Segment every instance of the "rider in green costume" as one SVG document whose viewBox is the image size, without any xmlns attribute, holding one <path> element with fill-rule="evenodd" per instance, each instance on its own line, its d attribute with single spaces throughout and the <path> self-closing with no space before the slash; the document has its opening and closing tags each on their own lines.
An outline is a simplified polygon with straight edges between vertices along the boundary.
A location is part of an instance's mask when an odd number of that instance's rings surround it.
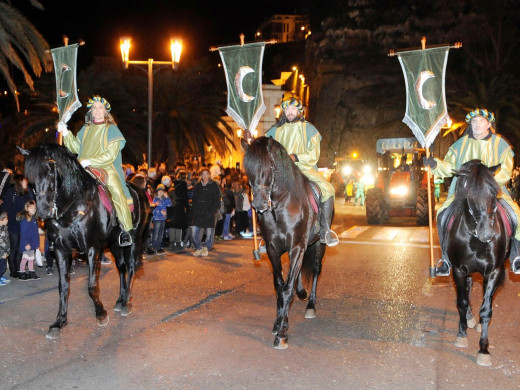
<svg viewBox="0 0 520 390">
<path fill-rule="evenodd" d="M 107 100 L 98 96 L 94 97 L 88 100 L 87 107 L 91 109 L 87 112 L 85 124 L 75 136 L 68 130 L 66 124 L 61 121 L 58 125 L 58 131 L 62 133 L 65 146 L 72 152 L 78 155 L 79 162 L 85 168 L 89 166 L 106 171 L 108 175 L 106 186 L 110 192 L 115 209 L 123 230 L 120 235 L 119 242 L 121 246 L 132 245 L 132 240 L 129 231 L 133 228 L 130 208 L 133 208 L 133 201 L 128 189 L 122 167 L 121 151 L 127 142 L 110 114 L 111 107 Z"/>
<path fill-rule="evenodd" d="M 317 163 L 320 157 L 320 144 L 322 137 L 316 128 L 310 122 L 306 121 L 302 114 L 302 104 L 298 98 L 291 96 L 283 100 L 281 106 L 283 110 L 283 115 L 276 125 L 271 128 L 264 136 L 273 138 L 284 146 L 291 158 L 306 177 L 313 182 L 320 188 L 321 196 L 320 241 L 329 246 L 336 246 L 339 242 L 336 233 L 330 229 L 332 221 L 334 206 L 335 191 L 333 185 L 324 178 L 317 169 Z"/>
<path fill-rule="evenodd" d="M 505 185 L 510 180 L 512 175 L 514 154 L 508 142 L 494 131 L 493 124 L 495 120 L 494 114 L 485 109 L 478 108 L 466 114 L 466 122 L 470 124 L 464 135 L 451 146 L 443 160 L 431 157 L 424 159 L 424 166 L 431 166 L 433 175 L 441 178 L 452 177 L 455 171 L 463 164 L 474 159 L 481 160 L 483 164 L 489 167 L 500 163 L 500 169 L 495 173 L 495 178 L 501 189 L 498 197 L 505 201 L 514 215 L 511 217 L 516 218 L 516 222 L 520 221 L 520 208 L 512 199 Z M 437 215 L 438 232 L 442 247 L 445 226 L 444 213 L 453 200 L 457 178 L 454 177 L 449 189 L 447 199 L 439 209 Z M 511 268 L 514 273 L 520 274 L 520 229 L 517 228 L 511 242 L 511 251 L 510 256 Z M 437 264 L 436 275 L 441 276 L 449 276 L 451 268 L 451 264 L 446 254 L 442 252 L 442 257 Z"/>
</svg>

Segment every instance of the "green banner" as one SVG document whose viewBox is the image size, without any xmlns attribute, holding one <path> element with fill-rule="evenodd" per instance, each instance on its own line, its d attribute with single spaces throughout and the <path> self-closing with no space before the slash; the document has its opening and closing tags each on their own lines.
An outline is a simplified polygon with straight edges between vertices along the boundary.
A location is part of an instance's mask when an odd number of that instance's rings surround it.
<svg viewBox="0 0 520 390">
<path fill-rule="evenodd" d="M 72 115 L 81 105 L 77 95 L 77 88 L 76 75 L 77 71 L 76 66 L 78 44 L 74 44 L 58 48 L 51 49 L 54 65 L 56 81 L 57 104 L 59 112 L 59 120 L 65 123 L 69 121 Z"/>
<path fill-rule="evenodd" d="M 406 86 L 406 111 L 403 122 L 409 126 L 417 139 L 423 147 L 430 147 L 442 127 L 446 124 L 448 117 L 445 95 L 445 72 L 448 56 L 449 46 L 429 49 L 401 52 L 397 54 L 402 67 Z"/>
<path fill-rule="evenodd" d="M 254 130 L 258 124 L 266 108 L 263 101 L 262 86 L 262 63 L 265 44 L 264 42 L 241 45 L 237 45 L 218 48 L 224 68 L 228 88 L 228 92 L 226 113 L 232 117 L 241 128 L 250 130 Z"/>
</svg>

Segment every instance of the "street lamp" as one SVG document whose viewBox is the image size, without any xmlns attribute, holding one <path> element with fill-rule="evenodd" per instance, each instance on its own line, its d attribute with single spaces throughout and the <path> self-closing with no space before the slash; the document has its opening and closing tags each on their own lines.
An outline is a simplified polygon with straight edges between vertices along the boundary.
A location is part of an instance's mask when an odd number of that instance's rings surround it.
<svg viewBox="0 0 520 390">
<path fill-rule="evenodd" d="M 172 57 L 172 61 L 154 61 L 154 59 L 150 58 L 146 61 L 132 60 L 129 59 L 129 53 L 131 45 L 131 38 L 127 37 L 120 38 L 120 45 L 123 64 L 126 70 L 130 64 L 135 65 L 148 65 L 147 75 L 148 73 L 148 159 L 147 157 L 148 170 L 151 166 L 152 142 L 152 121 L 153 99 L 153 65 L 172 65 L 173 70 L 177 69 L 180 61 L 180 57 L 182 50 L 182 40 L 174 39 L 170 39 L 170 48 Z"/>
</svg>

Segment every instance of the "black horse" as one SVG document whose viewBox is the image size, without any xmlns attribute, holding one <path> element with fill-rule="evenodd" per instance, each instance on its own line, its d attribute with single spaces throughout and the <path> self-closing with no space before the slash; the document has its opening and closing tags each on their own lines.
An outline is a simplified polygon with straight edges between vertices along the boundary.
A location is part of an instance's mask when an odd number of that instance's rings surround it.
<svg viewBox="0 0 520 390">
<path fill-rule="evenodd" d="M 282 145 L 272 138 L 259 137 L 247 149 L 244 159 L 244 167 L 249 180 L 253 196 L 252 204 L 258 214 L 259 222 L 269 259 L 272 267 L 277 300 L 277 313 L 273 329 L 275 335 L 274 348 L 281 349 L 287 348 L 288 313 L 296 280 L 296 294 L 301 299 L 308 299 L 305 317 L 314 319 L 317 283 L 321 270 L 325 247 L 319 240 L 319 217 L 313 204 L 310 182 L 293 162 Z M 289 270 L 285 282 L 282 273 L 281 255 L 288 252 L 290 260 Z M 309 278 L 312 274 L 312 289 L 309 296 L 303 286 L 302 273 L 304 278 Z"/>
<path fill-rule="evenodd" d="M 455 190 L 455 200 L 448 210 L 452 214 L 448 218 L 448 227 L 446 231 L 446 252 L 453 266 L 453 274 L 457 291 L 457 307 L 460 315 L 459 328 L 455 345 L 461 347 L 468 347 L 467 336 L 468 319 L 472 328 L 476 323 L 473 318 L 469 304 L 469 295 L 472 284 L 471 274 L 476 272 L 481 274 L 483 278 L 483 300 L 480 310 L 480 323 L 477 329 L 481 327 L 480 348 L 477 359 L 479 365 L 491 366 L 491 360 L 488 349 L 488 328 L 492 315 L 492 301 L 497 288 L 503 281 L 505 276 L 504 263 L 508 255 L 512 228 L 504 208 L 497 198 L 500 189 L 494 178 L 494 174 L 501 166 L 488 167 L 482 164 L 480 160 L 472 160 L 462 165 L 456 173 L 458 178 Z"/>
<path fill-rule="evenodd" d="M 133 214 L 133 228 L 130 233 L 133 240 L 133 245 L 121 247 L 118 240 L 121 229 L 113 213 L 109 213 L 110 205 L 108 193 L 99 188 L 99 184 L 78 162 L 75 156 L 63 146 L 52 144 L 38 146 L 31 151 L 21 150 L 26 156 L 25 165 L 26 176 L 34 186 L 37 203 L 38 214 L 46 223 L 47 234 L 53 245 L 59 273 L 59 311 L 55 322 L 51 324 L 47 338 L 56 338 L 67 322 L 67 316 L 70 280 L 70 272 L 73 248 L 88 258 L 89 269 L 88 292 L 93 301 L 98 325 L 103 326 L 108 324 L 109 318 L 99 297 L 99 286 L 98 282 L 101 263 L 101 256 L 105 248 L 109 247 L 115 259 L 120 278 L 120 292 L 114 309 L 126 317 L 131 311 L 131 289 L 134 275 L 141 263 L 143 237 L 149 229 L 150 207 L 144 191 L 131 183 L 128 183 L 135 207 Z"/>
</svg>

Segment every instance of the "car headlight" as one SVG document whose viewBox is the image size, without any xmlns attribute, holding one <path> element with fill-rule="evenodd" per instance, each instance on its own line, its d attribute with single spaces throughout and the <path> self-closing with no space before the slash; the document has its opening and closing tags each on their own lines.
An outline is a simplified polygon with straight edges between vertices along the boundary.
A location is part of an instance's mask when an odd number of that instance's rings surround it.
<svg viewBox="0 0 520 390">
<path fill-rule="evenodd" d="M 399 196 L 405 196 L 408 194 L 409 190 L 409 188 L 405 186 L 396 186 L 398 187 L 394 187 L 390 188 L 390 195 Z"/>
<path fill-rule="evenodd" d="M 365 174 L 367 175 L 370 174 L 371 170 L 372 170 L 370 166 L 369 165 L 365 165 L 363 168 L 364 175 Z"/>
</svg>

